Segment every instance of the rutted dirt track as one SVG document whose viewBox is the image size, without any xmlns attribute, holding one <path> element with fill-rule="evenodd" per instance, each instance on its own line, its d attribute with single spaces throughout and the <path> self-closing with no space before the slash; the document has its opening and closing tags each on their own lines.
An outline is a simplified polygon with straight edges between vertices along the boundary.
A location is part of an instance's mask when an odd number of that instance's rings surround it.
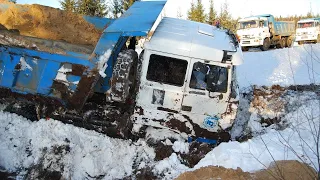
<svg viewBox="0 0 320 180">
<path fill-rule="evenodd" d="M 1 0 L 0 17 L 0 23 L 6 28 L 10 30 L 18 30 L 21 35 L 53 40 L 65 41 L 69 43 L 81 45 L 90 45 L 95 46 L 102 32 L 94 27 L 93 25 L 84 20 L 82 16 L 64 11 L 54 8 L 33 4 L 35 5 L 19 5 L 11 3 Z"/>
</svg>

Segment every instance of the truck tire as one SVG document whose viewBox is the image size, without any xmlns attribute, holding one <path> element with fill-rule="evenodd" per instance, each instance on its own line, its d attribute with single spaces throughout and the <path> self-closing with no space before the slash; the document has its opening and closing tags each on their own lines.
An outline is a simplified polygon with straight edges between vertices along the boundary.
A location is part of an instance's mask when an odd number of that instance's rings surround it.
<svg viewBox="0 0 320 180">
<path fill-rule="evenodd" d="M 317 38 L 316 43 L 320 43 L 320 33 Z"/>
<path fill-rule="evenodd" d="M 286 47 L 292 47 L 292 44 L 293 42 L 291 37 L 287 37 L 286 40 Z"/>
<path fill-rule="evenodd" d="M 128 50 L 122 50 L 119 54 L 116 62 L 113 69 L 113 73 L 111 81 L 111 90 L 110 94 L 111 100 L 116 102 L 125 103 L 130 96 L 131 92 L 135 89 L 136 77 L 137 69 L 136 65 L 138 60 L 138 56 L 137 52 L 131 49 L 126 49 Z"/>
<path fill-rule="evenodd" d="M 267 51 L 270 47 L 270 39 L 269 38 L 265 38 L 262 46 L 260 46 L 260 49 L 263 51 Z"/>
<path fill-rule="evenodd" d="M 280 49 L 284 48 L 286 43 L 285 38 L 282 38 L 278 41 L 280 42 L 275 46 L 278 46 L 276 47 Z"/>
<path fill-rule="evenodd" d="M 298 41 L 299 46 L 300 45 L 303 45 L 304 43 L 304 41 Z"/>
<path fill-rule="evenodd" d="M 241 47 L 242 51 L 244 52 L 249 50 L 249 47 Z"/>
</svg>

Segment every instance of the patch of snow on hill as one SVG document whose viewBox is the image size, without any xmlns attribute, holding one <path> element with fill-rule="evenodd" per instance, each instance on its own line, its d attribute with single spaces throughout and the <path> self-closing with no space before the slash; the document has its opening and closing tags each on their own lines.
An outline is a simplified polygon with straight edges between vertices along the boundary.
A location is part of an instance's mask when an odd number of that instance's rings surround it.
<svg viewBox="0 0 320 180">
<path fill-rule="evenodd" d="M 242 89 L 251 85 L 257 85 L 261 86 L 263 85 L 270 86 L 276 84 L 283 86 L 288 86 L 293 84 L 297 84 L 302 85 L 313 83 L 320 83 L 320 44 L 310 44 L 296 47 L 280 49 L 271 50 L 262 52 L 244 52 L 244 64 L 240 65 L 237 70 L 239 80 L 239 84 Z"/>
</svg>

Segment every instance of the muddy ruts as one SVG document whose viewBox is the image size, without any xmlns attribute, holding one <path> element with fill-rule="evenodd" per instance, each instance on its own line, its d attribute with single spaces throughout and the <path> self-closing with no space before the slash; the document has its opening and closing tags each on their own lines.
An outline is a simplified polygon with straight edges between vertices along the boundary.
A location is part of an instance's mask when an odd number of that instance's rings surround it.
<svg viewBox="0 0 320 180">
<path fill-rule="evenodd" d="M 136 137 L 132 135 L 131 131 L 132 127 L 132 123 L 130 120 L 131 113 L 133 112 L 133 104 L 109 104 L 106 102 L 103 94 L 95 94 L 86 102 L 81 111 L 76 112 L 67 110 L 59 100 L 52 98 L 28 94 L 23 95 L 18 93 L 12 92 L 8 89 L 0 88 L 0 103 L 6 105 L 5 111 L 18 114 L 29 119 L 30 120 L 35 121 L 41 118 L 50 120 L 50 118 L 90 130 L 93 130 L 107 135 L 111 137 L 126 139 L 136 139 Z"/>
</svg>

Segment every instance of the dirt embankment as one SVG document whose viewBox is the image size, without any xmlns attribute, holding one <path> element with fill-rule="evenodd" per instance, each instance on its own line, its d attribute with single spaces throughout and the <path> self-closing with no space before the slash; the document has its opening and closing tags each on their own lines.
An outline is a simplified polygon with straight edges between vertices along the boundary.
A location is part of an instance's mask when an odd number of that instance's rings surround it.
<svg viewBox="0 0 320 180">
<path fill-rule="evenodd" d="M 191 172 L 187 172 L 180 175 L 176 180 L 204 180 L 211 179 L 234 180 L 274 180 L 278 179 L 287 180 L 312 180 L 316 179 L 317 175 L 314 169 L 305 164 L 301 163 L 297 161 L 293 161 L 276 161 L 276 163 L 271 164 L 268 169 L 263 170 L 253 173 L 243 172 L 239 167 L 237 170 L 231 169 L 227 169 L 223 167 L 218 167 L 214 166 L 204 167 Z"/>
<path fill-rule="evenodd" d="M 102 32 L 102 31 L 97 29 L 91 24 L 84 20 L 84 18 L 80 15 L 45 6 L 37 5 L 20 5 L 6 2 L 5 0 L 0 0 L 2 7 L 0 5 L 0 23 L 5 27 L 10 30 L 15 29 L 15 31 L 18 30 L 21 35 L 41 38 L 46 39 L 64 41 L 72 44 L 85 45 L 90 45 L 95 46 Z"/>
</svg>

